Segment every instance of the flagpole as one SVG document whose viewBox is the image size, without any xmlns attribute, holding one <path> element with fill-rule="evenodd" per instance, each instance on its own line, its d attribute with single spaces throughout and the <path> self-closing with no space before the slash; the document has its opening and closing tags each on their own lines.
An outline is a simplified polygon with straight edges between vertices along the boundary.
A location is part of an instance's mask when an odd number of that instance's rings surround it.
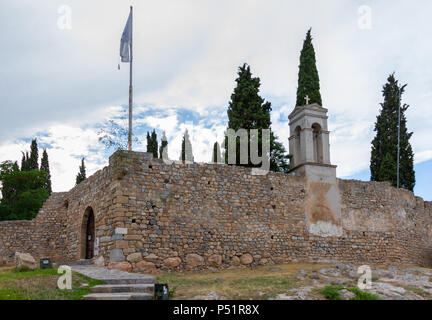
<svg viewBox="0 0 432 320">
<path fill-rule="evenodd" d="M 398 139 L 397 144 L 398 142 L 397 149 L 397 188 L 399 188 L 400 184 L 400 135 L 401 109 L 401 88 L 399 88 L 398 115 Z"/>
<path fill-rule="evenodd" d="M 128 147 L 129 151 L 132 151 L 132 112 L 133 94 L 132 77 L 132 73 L 133 67 L 132 69 L 133 57 L 132 42 L 133 36 L 132 38 L 133 24 L 133 8 L 131 5 L 130 9 L 131 17 L 131 31 L 130 52 L 130 75 L 129 96 L 129 121 L 128 142 Z"/>
</svg>

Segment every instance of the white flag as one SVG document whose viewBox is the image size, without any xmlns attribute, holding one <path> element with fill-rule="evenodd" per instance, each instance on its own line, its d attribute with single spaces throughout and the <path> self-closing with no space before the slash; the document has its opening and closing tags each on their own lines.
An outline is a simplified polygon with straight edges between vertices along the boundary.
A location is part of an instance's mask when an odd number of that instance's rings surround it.
<svg viewBox="0 0 432 320">
<path fill-rule="evenodd" d="M 130 12 L 127 22 L 122 35 L 120 49 L 121 62 L 130 62 L 130 45 L 132 42 L 132 12 Z"/>
</svg>

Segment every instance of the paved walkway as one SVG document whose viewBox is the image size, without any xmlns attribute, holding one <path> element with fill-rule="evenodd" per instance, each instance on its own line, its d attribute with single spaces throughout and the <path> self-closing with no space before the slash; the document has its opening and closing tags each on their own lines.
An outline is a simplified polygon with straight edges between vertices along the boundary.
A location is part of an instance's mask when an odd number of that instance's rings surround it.
<svg viewBox="0 0 432 320">
<path fill-rule="evenodd" d="M 131 273 L 113 269 L 110 270 L 106 268 L 102 267 L 92 266 L 94 265 L 76 266 L 72 265 L 71 267 L 73 271 L 77 272 L 86 276 L 90 278 L 104 281 L 109 284 L 122 284 L 126 283 L 145 284 L 150 284 L 155 282 L 155 278 L 149 275 L 143 274 Z"/>
<path fill-rule="evenodd" d="M 110 270 L 106 268 L 92 265 L 71 265 L 72 270 L 93 279 L 104 281 L 107 285 L 100 285 L 90 288 L 90 294 L 83 297 L 84 300 L 151 300 L 153 297 L 155 278 L 149 275 L 132 273 L 116 270 Z"/>
</svg>

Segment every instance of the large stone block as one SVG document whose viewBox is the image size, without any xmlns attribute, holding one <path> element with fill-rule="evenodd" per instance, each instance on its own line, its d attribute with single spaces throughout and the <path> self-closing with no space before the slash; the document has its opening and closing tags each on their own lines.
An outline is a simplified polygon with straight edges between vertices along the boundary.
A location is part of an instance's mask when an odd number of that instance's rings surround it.
<svg viewBox="0 0 432 320">
<path fill-rule="evenodd" d="M 240 262 L 244 265 L 248 265 L 252 263 L 254 259 L 253 258 L 251 254 L 247 253 L 245 254 L 243 254 L 240 258 Z"/>
<path fill-rule="evenodd" d="M 117 248 L 116 249 L 112 249 L 110 252 L 110 262 L 120 262 L 125 261 L 125 257 L 123 253 L 123 249 Z"/>
<path fill-rule="evenodd" d="M 32 255 L 25 253 L 16 252 L 15 255 L 15 264 L 17 268 L 26 267 L 31 268 L 29 269 L 34 269 L 38 268 L 38 265 Z"/>
<path fill-rule="evenodd" d="M 158 256 L 152 253 L 144 257 L 144 260 L 152 262 L 157 262 L 161 259 Z"/>
<path fill-rule="evenodd" d="M 241 262 L 239 257 L 235 256 L 231 259 L 231 264 L 234 266 L 239 266 Z"/>
<path fill-rule="evenodd" d="M 136 252 L 136 253 L 129 254 L 127 257 L 127 261 L 132 262 L 137 262 L 142 260 L 142 254 L 140 252 Z"/>
<path fill-rule="evenodd" d="M 186 257 L 186 264 L 190 267 L 195 267 L 202 266 L 204 263 L 204 258 L 201 256 L 197 254 L 188 254 Z"/>
<path fill-rule="evenodd" d="M 107 267 L 109 269 L 114 269 L 127 272 L 131 272 L 132 270 L 132 266 L 129 262 L 125 261 L 121 262 L 110 262 Z"/>
<path fill-rule="evenodd" d="M 219 267 L 222 263 L 222 256 L 220 255 L 213 255 L 208 258 L 208 264 L 213 267 Z"/>
<path fill-rule="evenodd" d="M 134 270 L 141 272 L 151 273 L 155 271 L 156 269 L 156 267 L 154 263 L 146 261 L 141 261 L 137 263 L 136 264 Z"/>
<path fill-rule="evenodd" d="M 170 257 L 172 258 L 168 258 L 163 261 L 164 265 L 169 268 L 174 268 L 178 267 L 181 263 L 181 259 L 178 257 Z"/>
</svg>

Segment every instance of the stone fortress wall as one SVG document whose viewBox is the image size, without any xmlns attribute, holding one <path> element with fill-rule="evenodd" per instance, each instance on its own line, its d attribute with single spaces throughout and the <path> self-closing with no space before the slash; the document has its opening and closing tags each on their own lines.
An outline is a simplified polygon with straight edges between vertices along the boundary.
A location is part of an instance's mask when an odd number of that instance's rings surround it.
<svg viewBox="0 0 432 320">
<path fill-rule="evenodd" d="M 110 159 L 109 165 L 66 193 L 54 193 L 33 221 L 0 221 L 0 262 L 9 263 L 13 261 L 15 251 L 27 252 L 38 258 L 50 257 L 54 261 L 71 261 L 84 258 L 85 245 L 86 213 L 91 207 L 95 216 L 96 253 L 100 264 L 102 256 L 107 267 L 151 273 L 154 269 L 179 270 L 265 265 L 294 261 L 313 262 L 327 260 L 364 264 L 409 264 L 432 267 L 432 202 L 427 202 L 408 191 L 395 189 L 386 183 L 368 182 L 337 179 L 335 186 L 339 198 L 336 211 L 333 204 L 328 202 L 325 194 L 328 190 L 325 183 L 311 182 L 304 177 L 272 172 L 261 176 L 251 175 L 251 169 L 220 164 L 190 164 L 174 163 L 169 165 L 147 153 L 133 152 L 116 152 Z"/>
</svg>

